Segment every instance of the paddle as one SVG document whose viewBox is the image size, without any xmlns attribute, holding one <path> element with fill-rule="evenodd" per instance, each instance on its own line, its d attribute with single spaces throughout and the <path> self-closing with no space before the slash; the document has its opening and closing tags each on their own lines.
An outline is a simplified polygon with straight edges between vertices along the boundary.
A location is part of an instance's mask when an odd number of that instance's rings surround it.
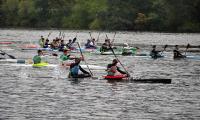
<svg viewBox="0 0 200 120">
<path fill-rule="evenodd" d="M 14 56 L 10 55 L 5 52 L 1 50 L 0 51 L 2 52 L 8 56 L 12 59 L 16 59 Z"/>
<path fill-rule="evenodd" d="M 50 32 L 49 33 L 47 37 L 47 40 L 50 35 L 51 35 L 52 31 Z"/>
<path fill-rule="evenodd" d="M 92 32 L 89 32 L 91 40 L 93 39 L 91 33 Z"/>
<path fill-rule="evenodd" d="M 168 46 L 169 45 L 165 45 L 163 50 L 160 55 L 162 55 L 164 51 L 165 51 Z"/>
<path fill-rule="evenodd" d="M 185 52 L 185 57 L 187 52 L 187 51 L 190 46 L 190 44 L 188 42 Z"/>
<path fill-rule="evenodd" d="M 96 42 L 100 41 L 99 40 L 100 34 L 100 32 L 99 32 Z"/>
<path fill-rule="evenodd" d="M 115 31 L 112 42 L 110 43 L 113 43 L 115 39 L 116 33 Z"/>
<path fill-rule="evenodd" d="M 123 68 L 128 75 L 129 75 L 128 71 L 126 69 L 119 59 L 118 58 L 115 53 L 110 44 L 109 46 L 113 54 L 117 60 Z M 108 39 L 107 33 L 106 35 L 107 39 Z"/>
<path fill-rule="evenodd" d="M 93 74 L 90 69 L 85 59 L 84 58 L 81 48 L 79 43 L 77 41 L 77 44 L 79 48 L 81 55 L 82 56 L 87 67 L 91 75 L 92 77 L 93 75 Z"/>
</svg>

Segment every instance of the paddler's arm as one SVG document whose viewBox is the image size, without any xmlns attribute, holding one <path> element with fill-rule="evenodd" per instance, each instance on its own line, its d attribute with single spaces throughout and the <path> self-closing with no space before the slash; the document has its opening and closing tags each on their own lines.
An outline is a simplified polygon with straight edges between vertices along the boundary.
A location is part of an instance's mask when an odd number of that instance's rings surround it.
<svg viewBox="0 0 200 120">
<path fill-rule="evenodd" d="M 121 73 L 122 74 L 127 74 L 127 73 L 119 69 L 121 68 L 117 67 L 117 71 Z"/>
<path fill-rule="evenodd" d="M 91 75 L 90 74 L 90 73 L 85 70 L 79 65 L 79 69 L 85 74 Z"/>
</svg>

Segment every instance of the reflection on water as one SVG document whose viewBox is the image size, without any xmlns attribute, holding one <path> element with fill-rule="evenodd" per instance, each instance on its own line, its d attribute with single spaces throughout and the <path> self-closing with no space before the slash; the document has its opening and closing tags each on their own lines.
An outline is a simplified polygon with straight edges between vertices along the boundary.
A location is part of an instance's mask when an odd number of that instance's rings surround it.
<svg viewBox="0 0 200 120">
<path fill-rule="evenodd" d="M 71 80 L 67 78 L 68 73 L 67 69 L 57 67 L 53 68 L 48 67 L 39 69 L 30 67 L 10 66 L 0 65 L 0 119 L 17 119 L 21 120 L 26 119 L 95 119 L 101 120 L 104 119 L 108 120 L 119 119 L 127 120 L 132 119 L 200 119 L 200 111 L 199 106 L 200 100 L 200 61 L 196 60 L 173 60 L 170 53 L 166 53 L 169 57 L 162 59 L 153 60 L 148 58 L 120 57 L 121 62 L 126 66 L 132 77 L 137 78 L 172 78 L 172 84 L 150 84 L 127 82 L 113 82 L 111 83 L 101 78 L 101 76 L 105 75 L 105 71 L 100 70 L 92 71 L 94 75 L 100 77 L 96 80 L 91 78 Z M 174 34 L 140 33 L 122 33 L 116 36 L 117 41 L 123 38 L 125 40 L 129 42 L 130 39 L 138 42 L 145 43 L 148 39 L 155 38 L 150 43 L 171 36 L 176 44 L 183 43 L 187 43 L 188 39 L 183 38 L 187 34 Z M 41 34 L 48 35 L 48 31 L 19 31 L 5 30 L 0 32 L 0 38 L 14 39 L 12 40 L 21 41 L 36 40 Z M 91 55 L 87 55 L 87 63 L 103 66 L 111 62 L 114 56 L 105 56 Z M 16 51 L 11 51 L 14 55 L 29 58 L 36 54 L 33 52 L 23 52 L 16 49 Z M 190 42 L 199 44 L 199 34 L 189 34 L 187 38 L 192 38 Z M 87 32 L 80 32 L 80 38 L 88 38 Z M 72 31 L 67 31 L 68 36 L 72 36 L 76 33 Z M 57 63 L 56 59 L 51 59 L 51 63 Z M 56 33 L 50 37 L 56 36 Z M 169 42 L 170 40 L 164 41 Z"/>
</svg>

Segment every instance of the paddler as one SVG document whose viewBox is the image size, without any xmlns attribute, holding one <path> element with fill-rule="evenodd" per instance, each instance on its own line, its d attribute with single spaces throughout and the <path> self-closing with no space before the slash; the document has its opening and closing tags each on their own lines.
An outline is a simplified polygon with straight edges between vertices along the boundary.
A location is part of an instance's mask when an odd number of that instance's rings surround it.
<svg viewBox="0 0 200 120">
<path fill-rule="evenodd" d="M 81 59 L 80 58 L 76 58 L 75 61 L 75 63 L 73 63 L 70 65 L 70 69 L 69 76 L 67 77 L 72 78 L 80 78 L 91 77 L 90 73 L 85 70 L 79 65 L 81 61 Z M 79 69 L 82 73 L 83 71 L 83 74 L 79 74 Z"/>
<path fill-rule="evenodd" d="M 156 49 L 156 45 L 152 45 L 154 46 L 152 48 L 154 49 L 150 52 L 150 56 L 153 58 L 156 58 L 161 57 L 160 52 L 162 51 L 157 51 Z"/>
<path fill-rule="evenodd" d="M 173 50 L 174 58 L 185 58 L 185 56 L 180 53 L 178 45 L 175 45 L 175 49 Z"/>
<path fill-rule="evenodd" d="M 42 48 L 44 46 L 45 40 L 43 36 L 42 35 L 39 41 L 39 44 Z"/>
<path fill-rule="evenodd" d="M 105 52 L 110 50 L 111 44 L 109 39 L 105 39 L 105 41 L 102 45 L 100 51 L 101 52 Z"/>
<path fill-rule="evenodd" d="M 59 47 L 59 51 L 63 51 L 66 45 L 65 46 L 64 40 L 61 40 L 60 46 Z"/>
<path fill-rule="evenodd" d="M 35 55 L 33 58 L 34 65 L 35 64 L 41 63 L 42 59 L 41 60 L 41 56 L 43 56 L 43 54 L 42 50 L 38 50 L 37 54 L 38 52 L 38 55 Z"/>
<path fill-rule="evenodd" d="M 49 45 L 49 39 L 46 39 L 45 43 L 43 47 L 45 48 L 49 48 L 50 43 Z"/>
<path fill-rule="evenodd" d="M 92 40 L 88 39 L 86 45 L 85 43 L 85 48 L 90 49 L 96 49 L 95 43 L 95 39 L 93 38 Z"/>
<path fill-rule="evenodd" d="M 120 69 L 117 65 L 118 61 L 117 59 L 113 59 L 112 63 L 107 65 L 107 70 L 105 71 L 107 71 L 109 76 L 113 76 L 121 74 L 129 76 L 129 74 L 121 70 Z"/>
<path fill-rule="evenodd" d="M 122 55 L 126 56 L 127 55 L 132 55 L 134 53 L 132 52 L 137 50 L 133 48 L 128 45 L 128 43 L 124 43 L 122 53 Z"/>
<path fill-rule="evenodd" d="M 64 53 L 60 56 L 60 60 L 65 61 L 72 59 L 75 59 L 75 57 L 70 55 L 69 52 L 71 50 L 68 49 L 66 49 L 62 52 Z"/>
</svg>

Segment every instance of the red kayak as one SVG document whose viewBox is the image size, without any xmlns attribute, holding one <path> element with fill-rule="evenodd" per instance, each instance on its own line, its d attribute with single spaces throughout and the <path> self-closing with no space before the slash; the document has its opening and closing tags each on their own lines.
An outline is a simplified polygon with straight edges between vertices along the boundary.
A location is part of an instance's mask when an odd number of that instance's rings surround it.
<svg viewBox="0 0 200 120">
<path fill-rule="evenodd" d="M 114 75 L 116 76 L 106 75 L 108 76 L 104 76 L 102 77 L 108 80 L 121 80 L 125 78 L 127 78 L 127 76 L 125 75 Z"/>
<path fill-rule="evenodd" d="M 0 42 L 0 44 L 14 44 L 14 42 Z"/>
</svg>

